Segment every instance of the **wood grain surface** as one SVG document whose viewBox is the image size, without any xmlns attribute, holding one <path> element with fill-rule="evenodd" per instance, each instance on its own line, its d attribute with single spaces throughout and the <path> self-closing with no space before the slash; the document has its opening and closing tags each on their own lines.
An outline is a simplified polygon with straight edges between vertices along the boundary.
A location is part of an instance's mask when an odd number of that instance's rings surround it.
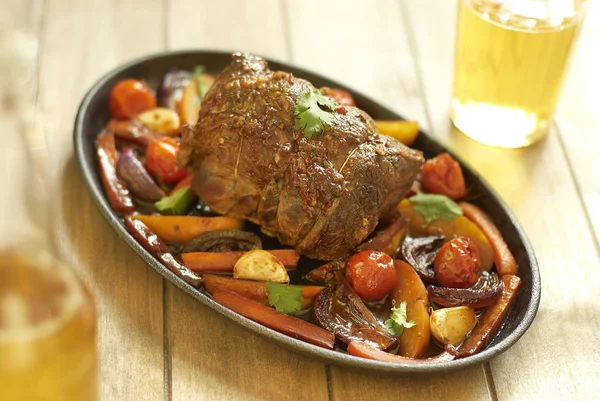
<svg viewBox="0 0 600 401">
<path fill-rule="evenodd" d="M 162 31 L 153 29 L 132 29 L 132 26 L 160 26 L 162 19 L 162 2 L 143 1 L 136 6 L 132 3 L 52 0 L 39 1 L 44 10 L 39 51 L 39 88 L 36 100 L 38 123 L 47 134 L 51 181 L 55 183 L 58 200 L 56 210 L 52 211 L 54 219 L 54 238 L 63 258 L 78 270 L 95 295 L 99 313 L 98 330 L 102 384 L 102 396 L 104 400 L 164 400 L 163 325 L 163 306 L 162 278 L 146 265 L 124 242 L 120 240 L 98 212 L 85 188 L 73 157 L 72 129 L 77 107 L 88 88 L 103 74 L 125 61 L 163 48 Z"/>
<path fill-rule="evenodd" d="M 542 280 L 542 297 L 539 312 L 531 328 L 514 347 L 491 362 L 490 379 L 495 385 L 495 392 L 499 400 L 587 400 L 598 392 L 600 384 L 596 378 L 600 365 L 599 350 L 584 345 L 599 342 L 600 310 L 592 301 L 600 286 L 600 265 L 593 235 L 590 231 L 564 150 L 557 130 L 553 129 L 546 140 L 530 148 L 517 150 L 502 150 L 480 145 L 453 129 L 447 117 L 451 93 L 452 71 L 448 67 L 452 58 L 452 37 L 435 35 L 428 27 L 433 25 L 440 32 L 454 32 L 456 5 L 448 2 L 441 3 L 435 0 L 420 1 L 420 7 L 405 7 L 408 13 L 417 63 L 420 67 L 422 84 L 429 111 L 431 132 L 437 138 L 448 145 L 486 178 L 514 211 L 532 242 L 539 262 Z M 585 139 L 592 142 L 599 140 L 589 134 Z"/>
<path fill-rule="evenodd" d="M 600 152 L 600 140 L 596 139 L 600 125 L 600 81 L 596 75 L 600 68 L 600 59 L 597 55 L 600 48 L 600 5 L 596 2 L 590 2 L 587 20 L 583 27 L 579 42 L 572 61 L 571 71 L 567 77 L 557 116 L 557 126 L 561 133 L 562 144 L 572 169 L 572 174 L 594 230 L 597 242 L 600 235 L 600 181 L 599 177 L 600 165 L 597 156 Z"/>
<path fill-rule="evenodd" d="M 600 308 L 594 303 L 600 290 L 600 257 L 597 239 L 600 228 L 600 191 L 597 156 L 600 150 L 599 71 L 600 7 L 592 4 L 561 100 L 556 123 L 546 140 L 525 150 L 502 150 L 479 145 L 453 129 L 448 117 L 451 92 L 456 1 L 360 0 L 259 0 L 124 0 L 120 1 L 36 0 L 20 1 L 0 0 L 0 16 L 10 15 L 11 24 L 38 37 L 39 49 L 34 84 L 27 90 L 33 125 L 42 133 L 36 148 L 56 202 L 49 202 L 54 244 L 91 287 L 97 299 L 103 400 L 439 400 L 593 400 L 600 391 L 600 350 Z M 193 48 L 243 50 L 298 64 L 351 86 L 413 120 L 461 156 L 488 180 L 514 211 L 532 241 L 541 267 L 543 292 L 540 310 L 532 327 L 516 345 L 490 363 L 453 374 L 421 379 L 388 377 L 338 368 L 292 353 L 248 332 L 166 283 L 120 240 L 93 205 L 72 157 L 72 127 L 78 104 L 89 87 L 103 74 L 122 63 L 142 55 L 168 50 Z M 8 238 L 10 227 L 35 228 L 37 215 L 26 208 L 29 192 L 25 191 L 0 199 L 3 238 Z M 3 184 L 17 176 L 26 181 L 30 174 L 23 143 L 5 134 L 0 174 Z M 2 133 L 17 130 L 16 121 L 8 117 L 0 119 Z"/>
</svg>

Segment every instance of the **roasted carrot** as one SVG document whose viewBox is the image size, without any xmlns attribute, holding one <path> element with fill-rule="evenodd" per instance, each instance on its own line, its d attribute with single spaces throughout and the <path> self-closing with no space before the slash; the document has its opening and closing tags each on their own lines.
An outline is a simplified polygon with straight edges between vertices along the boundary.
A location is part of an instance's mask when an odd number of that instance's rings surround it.
<svg viewBox="0 0 600 401">
<path fill-rule="evenodd" d="M 407 314 L 407 320 L 416 322 L 415 326 L 403 330 L 399 340 L 399 344 L 398 353 L 404 357 L 417 358 L 421 357 L 429 345 L 430 339 L 430 325 L 429 304 L 427 291 L 422 281 L 414 269 L 408 263 L 398 260 L 394 260 L 394 264 L 397 274 L 397 281 L 390 295 L 397 308 L 402 302 L 406 302 Z"/>
<path fill-rule="evenodd" d="M 306 309 L 307 308 L 313 304 L 316 297 L 321 291 L 324 287 L 318 286 L 316 286 L 302 285 L 302 298 L 303 296 L 302 305 L 302 309 Z"/>
<path fill-rule="evenodd" d="M 193 179 L 193 175 L 188 175 L 183 179 L 176 184 L 169 194 L 170 196 L 174 194 L 181 189 L 191 185 Z"/>
<path fill-rule="evenodd" d="M 217 287 L 231 291 L 265 305 L 269 304 L 268 294 L 266 288 L 266 283 L 257 281 L 249 280 L 237 279 L 227 276 L 211 274 L 204 274 L 203 276 L 205 289 L 209 294 L 213 294 Z M 325 287 L 302 285 L 302 309 L 306 309 L 312 305 L 316 296 Z"/>
<path fill-rule="evenodd" d="M 328 349 L 333 349 L 335 338 L 334 334 L 317 326 L 300 319 L 285 314 L 240 295 L 234 292 L 220 288 L 216 288 L 213 294 L 213 299 L 222 305 L 247 318 L 288 336 Z"/>
<path fill-rule="evenodd" d="M 113 210 L 118 213 L 126 214 L 134 212 L 134 204 L 129 192 L 125 186 L 117 176 L 116 168 L 117 158 L 116 148 L 114 134 L 107 132 L 102 132 L 97 139 L 97 150 L 96 152 L 98 160 L 101 179 L 109 202 Z"/>
<path fill-rule="evenodd" d="M 202 278 L 178 262 L 169 251 L 168 247 L 141 221 L 128 216 L 124 219 L 126 228 L 134 238 L 139 243 L 150 253 L 172 272 L 194 287 L 199 287 L 202 282 Z"/>
<path fill-rule="evenodd" d="M 134 120 L 121 120 L 111 119 L 106 127 L 107 131 L 114 134 L 115 137 L 121 140 L 141 145 L 145 147 L 153 140 L 159 137 L 160 135 L 156 133 L 138 121 Z"/>
<path fill-rule="evenodd" d="M 375 348 L 361 341 L 351 341 L 347 348 L 348 354 L 355 356 L 384 362 L 388 362 L 406 364 L 424 364 L 434 362 L 443 362 L 455 360 L 455 356 L 446 351 L 445 351 L 434 357 L 423 359 L 417 359 L 389 353 Z"/>
<path fill-rule="evenodd" d="M 458 349 L 458 356 L 460 358 L 472 355 L 482 350 L 496 334 L 505 320 L 516 297 L 521 284 L 521 280 L 518 276 L 510 275 L 504 275 L 502 279 L 504 287 L 501 297 L 496 303 L 489 306 L 480 318 L 478 323 Z"/>
<path fill-rule="evenodd" d="M 245 222 L 241 219 L 226 217 L 208 217 L 186 216 L 172 216 L 150 215 L 137 215 L 132 217 L 143 222 L 157 235 L 164 241 L 174 243 L 178 243 L 182 244 L 206 232 L 218 230 L 235 229 L 241 230 Z"/>
<path fill-rule="evenodd" d="M 245 251 L 232 251 L 230 252 L 199 252 L 185 253 L 181 255 L 186 266 L 192 270 L 198 272 L 212 271 L 213 272 L 232 272 L 235 264 L 244 255 Z M 278 259 L 279 259 L 287 269 L 294 269 L 298 266 L 299 255 L 295 250 L 289 249 L 284 249 L 280 250 L 267 250 Z"/>
<path fill-rule="evenodd" d="M 356 249 L 357 251 L 372 250 L 383 252 L 392 257 L 394 257 L 398 248 L 405 238 L 407 233 L 407 228 L 406 219 L 400 214 L 395 220 L 384 229 L 377 233 L 375 237 L 359 245 Z"/>
<path fill-rule="evenodd" d="M 476 206 L 467 202 L 460 202 L 459 204 L 463 210 L 464 215 L 477 226 L 478 226 L 487 238 L 493 250 L 494 256 L 494 260 L 498 273 L 502 276 L 506 274 L 513 275 L 517 275 L 517 265 L 515 260 L 500 232 L 488 215 Z"/>
<path fill-rule="evenodd" d="M 336 271 L 342 271 L 345 270 L 346 260 L 335 260 L 322 265 L 312 270 L 305 275 L 305 278 L 313 282 L 318 283 L 329 283 L 335 281 L 335 277 Z"/>
</svg>

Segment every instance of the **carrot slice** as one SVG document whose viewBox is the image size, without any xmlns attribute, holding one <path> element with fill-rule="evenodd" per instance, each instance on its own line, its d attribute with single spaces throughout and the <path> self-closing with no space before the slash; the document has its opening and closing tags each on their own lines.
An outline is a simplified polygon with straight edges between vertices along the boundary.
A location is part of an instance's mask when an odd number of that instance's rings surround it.
<svg viewBox="0 0 600 401">
<path fill-rule="evenodd" d="M 187 216 L 172 216 L 150 215 L 137 215 L 132 217 L 143 222 L 157 235 L 164 241 L 174 243 L 184 243 L 208 231 L 235 229 L 241 230 L 245 222 L 241 219 L 226 217 L 209 217 Z"/>
<path fill-rule="evenodd" d="M 455 359 L 455 356 L 446 351 L 444 351 L 440 354 L 434 357 L 423 359 L 416 359 L 393 354 L 377 349 L 363 342 L 357 341 L 351 341 L 347 348 L 348 353 L 351 355 L 368 359 L 386 362 L 409 364 L 423 364 L 435 362 L 440 362 L 451 361 Z"/>
<path fill-rule="evenodd" d="M 406 223 L 406 219 L 401 215 L 389 225 L 378 233 L 371 239 L 359 245 L 355 251 L 372 250 L 383 252 L 387 254 L 393 258 L 395 255 L 397 250 L 406 237 L 408 227 Z"/>
<path fill-rule="evenodd" d="M 238 279 L 226 276 L 211 274 L 203 274 L 204 285 L 207 292 L 212 295 L 217 288 L 225 289 L 236 293 L 242 296 L 253 300 L 264 305 L 269 305 L 268 294 L 266 288 L 266 283 L 257 281 Z M 306 309 L 312 305 L 316 296 L 325 287 L 302 285 L 302 309 Z"/>
<path fill-rule="evenodd" d="M 111 119 L 107 125 L 106 130 L 114 134 L 117 139 L 137 144 L 145 147 L 152 141 L 161 136 L 145 126 L 140 122 L 136 120 L 121 120 Z"/>
<path fill-rule="evenodd" d="M 488 307 L 480 318 L 478 323 L 466 339 L 458 349 L 458 357 L 460 358 L 472 355 L 482 350 L 493 338 L 504 322 L 516 297 L 521 284 L 521 280 L 518 276 L 510 275 L 504 275 L 502 278 L 504 285 L 504 290 L 499 300 L 494 304 Z"/>
<path fill-rule="evenodd" d="M 328 349 L 333 349 L 335 340 L 334 334 L 319 327 L 300 319 L 285 314 L 240 295 L 234 292 L 220 288 L 216 288 L 213 295 L 213 299 L 222 305 L 247 318 L 288 336 Z"/>
<path fill-rule="evenodd" d="M 169 251 L 168 247 L 141 221 L 132 218 L 129 216 L 124 218 L 126 228 L 134 238 L 139 243 L 150 253 L 172 272 L 194 287 L 199 287 L 202 282 L 202 278 L 197 275 L 186 267 L 180 264 Z"/>
<path fill-rule="evenodd" d="M 394 264 L 397 274 L 397 281 L 390 295 L 395 302 L 397 308 L 402 302 L 406 302 L 407 306 L 407 317 L 408 321 L 415 321 L 416 325 L 410 328 L 404 329 L 400 337 L 398 350 L 399 354 L 405 357 L 418 358 L 423 355 L 429 345 L 430 339 L 430 322 L 428 293 L 422 281 L 414 269 L 408 264 L 399 260 L 394 260 Z"/>
<path fill-rule="evenodd" d="M 217 272 L 232 272 L 235 264 L 246 252 L 244 251 L 234 251 L 230 252 L 194 252 L 181 254 L 185 265 L 192 270 L 198 272 L 210 271 Z M 298 266 L 299 255 L 295 250 L 289 249 L 284 249 L 280 250 L 269 250 L 267 251 L 279 259 L 287 269 L 294 269 Z"/>
<path fill-rule="evenodd" d="M 132 213 L 135 207 L 132 199 L 125 185 L 121 182 L 117 176 L 116 168 L 117 158 L 116 147 L 114 134 L 110 132 L 102 132 L 97 139 L 97 149 L 96 153 L 99 165 L 101 180 L 109 202 L 112 208 L 115 212 L 125 214 Z"/>
<path fill-rule="evenodd" d="M 193 175 L 187 175 L 187 176 L 177 183 L 174 188 L 173 188 L 169 194 L 171 196 L 181 189 L 191 185 L 193 179 Z"/>
<path fill-rule="evenodd" d="M 488 215 L 476 206 L 467 202 L 459 202 L 465 216 L 479 227 L 489 241 L 494 253 L 494 261 L 499 275 L 517 275 L 517 265 L 515 260 L 500 232 Z"/>
</svg>

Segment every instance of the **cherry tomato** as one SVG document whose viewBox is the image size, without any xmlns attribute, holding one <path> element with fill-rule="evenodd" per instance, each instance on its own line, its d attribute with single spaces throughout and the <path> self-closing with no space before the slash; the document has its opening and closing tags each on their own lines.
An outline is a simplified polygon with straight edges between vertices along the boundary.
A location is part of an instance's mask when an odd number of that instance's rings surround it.
<svg viewBox="0 0 600 401">
<path fill-rule="evenodd" d="M 187 176 L 187 172 L 185 168 L 181 167 L 176 164 L 177 153 L 179 149 L 179 143 L 172 138 L 166 137 L 150 142 L 147 147 L 145 162 L 145 166 L 149 173 L 155 177 L 159 181 L 169 184 L 173 184 L 178 182 Z"/>
<path fill-rule="evenodd" d="M 467 237 L 457 237 L 445 243 L 439 250 L 434 259 L 434 267 L 437 279 L 440 285 L 447 287 L 462 288 L 468 287 L 472 285 L 478 280 L 480 273 L 479 253 L 474 241 Z"/>
<path fill-rule="evenodd" d="M 421 183 L 424 191 L 444 195 L 452 199 L 457 199 L 463 197 L 466 193 L 465 183 L 461 167 L 449 154 L 444 153 L 426 161 L 422 170 L 422 178 Z"/>
<path fill-rule="evenodd" d="M 109 101 L 109 108 L 112 116 L 117 119 L 131 119 L 137 116 L 140 112 L 151 109 L 156 107 L 157 103 L 155 96 L 151 89 L 145 82 L 134 79 L 126 79 L 118 82 L 112 89 Z"/>
<path fill-rule="evenodd" d="M 356 104 L 352 96 L 349 92 L 339 89 L 335 89 L 327 87 L 322 87 L 321 91 L 324 95 L 334 99 L 341 106 L 351 106 L 356 107 Z"/>
<path fill-rule="evenodd" d="M 346 279 L 360 297 L 367 301 L 376 301 L 381 299 L 392 290 L 396 282 L 396 270 L 392 258 L 388 255 L 382 252 L 367 250 L 355 254 L 347 260 L 346 271 Z"/>
</svg>

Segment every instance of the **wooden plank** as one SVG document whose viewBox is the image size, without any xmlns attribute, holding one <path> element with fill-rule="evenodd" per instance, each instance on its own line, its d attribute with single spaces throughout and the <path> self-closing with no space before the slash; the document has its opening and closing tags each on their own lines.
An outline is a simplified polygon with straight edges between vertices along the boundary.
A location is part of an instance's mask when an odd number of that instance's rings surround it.
<svg viewBox="0 0 600 401">
<path fill-rule="evenodd" d="M 264 56 L 285 59 L 287 47 L 285 41 L 281 2 L 262 0 L 249 2 L 232 0 L 220 1 L 214 0 L 201 2 L 190 0 L 170 0 L 169 4 L 167 40 L 167 44 L 170 50 L 185 49 L 210 49 L 251 52 Z M 180 28 L 185 25 L 185 29 Z"/>
<path fill-rule="evenodd" d="M 600 152 L 600 115 L 597 110 L 600 103 L 600 83 L 597 78 L 597 73 L 600 69 L 600 58 L 593 56 L 597 53 L 600 40 L 600 6 L 595 2 L 590 2 L 588 13 L 574 56 L 570 71 L 567 76 L 557 115 L 557 122 L 565 149 L 574 172 L 578 186 L 596 235 L 596 239 L 600 238 L 600 180 L 598 180 L 598 167 L 597 156 Z"/>
<path fill-rule="evenodd" d="M 38 37 L 39 37 L 44 8 L 44 0 L 25 0 L 17 2 L 6 0 L 0 1 L 0 19 L 3 29 L 12 28 L 31 33 Z"/>
<path fill-rule="evenodd" d="M 33 128 L 30 124 L 26 129 L 19 121 L 19 114 L 23 114 L 25 119 L 32 118 L 38 82 L 36 71 L 39 53 L 29 48 L 22 57 L 26 58 L 18 63 L 25 69 L 19 72 L 19 84 L 15 85 L 7 71 L 2 70 L 0 78 L 0 131 L 5 133 L 0 151 L 0 182 L 10 195 L 0 197 L 0 230 L 1 246 L 8 246 L 22 241 L 26 238 L 35 238 L 42 235 L 39 216 L 31 209 L 31 187 L 25 186 L 14 188 L 14 183 L 25 183 L 30 171 L 30 157 L 26 147 L 27 142 L 24 135 L 25 130 L 32 132 Z M 27 35 L 32 44 L 28 45 L 35 49 L 41 33 L 43 14 L 43 2 L 33 0 L 29 2 L 14 2 L 4 1 L 0 2 L 0 34 L 3 39 L 3 46 L 8 46 L 9 38 L 15 38 L 14 34 L 18 32 L 23 35 Z M 10 53 L 1 55 L 2 59 L 10 57 Z M 10 95 L 10 102 L 4 99 Z M 17 63 L 13 58 L 12 63 Z"/>
<path fill-rule="evenodd" d="M 46 134 L 49 146 L 49 176 L 58 194 L 45 199 L 49 202 L 56 199 L 50 213 L 54 216 L 54 239 L 64 259 L 74 267 L 94 292 L 99 312 L 98 332 L 102 382 L 102 399 L 136 400 L 163 400 L 163 354 L 162 281 L 115 233 L 96 210 L 80 176 L 72 155 L 72 128 L 78 104 L 89 87 L 103 74 L 124 61 L 161 48 L 163 42 L 161 1 L 129 2 L 125 5 L 119 2 L 83 2 L 75 0 L 46 0 L 46 21 L 41 43 L 40 89 L 37 107 L 38 121 Z"/>
<path fill-rule="evenodd" d="M 426 113 L 420 96 L 417 75 L 409 46 L 401 9 L 396 1 L 380 1 L 375 8 L 372 3 L 359 1 L 335 1 L 328 2 L 312 1 L 292 2 L 288 3 L 288 18 L 290 22 L 293 54 L 293 61 L 311 68 L 360 90 L 394 109 L 408 118 L 417 119 L 422 126 L 427 127 Z M 331 366 L 331 382 L 332 398 L 336 400 L 353 399 L 359 400 L 378 399 L 423 400 L 436 400 L 440 398 L 440 388 L 453 399 L 476 400 L 489 399 L 483 367 L 479 367 L 458 373 L 420 380 L 379 376 L 341 369 Z M 328 46 L 322 45 L 323 38 L 328 38 Z M 332 21 L 332 15 L 344 24 Z"/>
<path fill-rule="evenodd" d="M 287 399 L 326 400 L 328 396 L 325 369 L 322 363 L 293 353 L 241 329 L 238 325 L 207 308 L 203 307 L 190 297 L 176 288 L 168 285 L 168 314 L 170 350 L 172 361 L 172 400 L 254 399 L 275 400 Z M 282 59 L 286 58 L 286 48 L 281 3 L 269 1 L 240 2 L 235 0 L 198 2 L 191 0 L 172 0 L 169 6 L 169 20 L 168 41 L 171 48 L 211 48 L 247 51 Z"/>
<path fill-rule="evenodd" d="M 541 268 L 543 293 L 539 313 L 532 327 L 514 347 L 490 363 L 496 393 L 499 400 L 549 400 L 586 399 L 600 390 L 600 384 L 596 377 L 600 364 L 599 351 L 590 345 L 600 341 L 599 331 L 600 311 L 590 301 L 600 288 L 599 262 L 592 237 L 562 150 L 556 132 L 551 132 L 547 140 L 531 148 L 518 150 L 501 150 L 478 144 L 452 129 L 448 119 L 449 99 L 451 95 L 453 34 L 455 21 L 456 2 L 440 2 L 433 0 L 420 1 L 419 7 L 404 3 L 410 17 L 409 27 L 415 40 L 414 48 L 422 73 L 422 80 L 434 134 L 464 158 L 491 183 L 514 211 L 531 239 Z M 579 99 L 578 107 L 590 107 L 589 100 Z"/>
<path fill-rule="evenodd" d="M 376 5 L 363 0 L 343 1 L 311 1 L 287 1 L 287 19 L 289 23 L 291 46 L 291 61 L 300 66 L 308 68 L 325 76 L 336 80 L 379 101 L 407 118 L 417 120 L 422 128 L 426 129 L 428 124 L 420 95 L 414 64 L 406 40 L 406 35 L 397 2 L 392 0 L 378 1 Z"/>
</svg>

